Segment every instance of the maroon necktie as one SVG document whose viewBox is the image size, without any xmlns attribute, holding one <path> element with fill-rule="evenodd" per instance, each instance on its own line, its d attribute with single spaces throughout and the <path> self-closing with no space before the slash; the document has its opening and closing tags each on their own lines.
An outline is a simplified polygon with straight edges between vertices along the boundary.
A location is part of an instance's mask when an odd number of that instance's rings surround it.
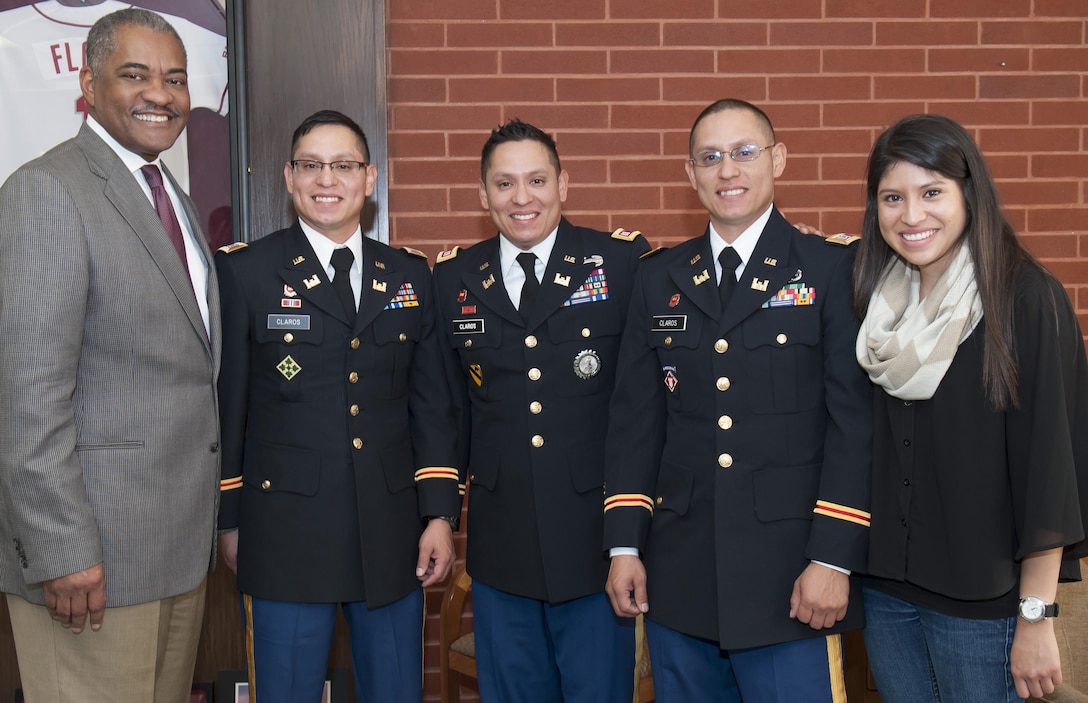
<svg viewBox="0 0 1088 703">
<path fill-rule="evenodd" d="M 155 208 L 161 222 L 172 242 L 182 262 L 187 278 L 190 278 L 183 233 L 168 194 L 163 184 L 162 177 L 158 167 L 152 163 L 144 166 L 140 169 L 151 189 Z"/>
</svg>

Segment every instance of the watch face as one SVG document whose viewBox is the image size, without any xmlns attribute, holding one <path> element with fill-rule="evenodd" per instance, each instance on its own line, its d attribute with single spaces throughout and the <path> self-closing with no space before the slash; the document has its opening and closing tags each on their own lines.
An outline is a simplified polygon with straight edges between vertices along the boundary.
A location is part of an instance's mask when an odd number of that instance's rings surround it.
<svg viewBox="0 0 1088 703">
<path fill-rule="evenodd" d="M 1029 622 L 1036 622 L 1043 619 L 1046 605 L 1041 599 L 1034 597 L 1027 597 L 1022 600 L 1020 604 L 1020 613 L 1023 618 Z"/>
</svg>

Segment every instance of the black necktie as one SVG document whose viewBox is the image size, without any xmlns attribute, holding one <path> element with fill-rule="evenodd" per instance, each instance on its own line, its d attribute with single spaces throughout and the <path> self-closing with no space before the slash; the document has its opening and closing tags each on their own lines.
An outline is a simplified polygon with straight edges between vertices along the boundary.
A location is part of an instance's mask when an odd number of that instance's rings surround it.
<svg viewBox="0 0 1088 703">
<path fill-rule="evenodd" d="M 334 249 L 331 259 L 331 264 L 336 273 L 332 281 L 333 288 L 340 299 L 349 320 L 354 320 L 357 313 L 355 298 L 351 285 L 349 271 L 354 260 L 354 256 L 351 250 L 346 247 Z"/>
<path fill-rule="evenodd" d="M 730 297 L 736 287 L 736 269 L 741 264 L 741 260 L 734 247 L 725 247 L 719 255 L 718 260 L 722 268 L 721 278 L 719 282 L 719 293 L 722 310 L 726 308 Z"/>
<path fill-rule="evenodd" d="M 523 320 L 527 321 L 539 288 L 539 282 L 535 274 L 536 255 L 530 252 L 524 252 L 515 257 L 525 272 L 525 281 L 522 288 L 518 309 Z"/>
</svg>

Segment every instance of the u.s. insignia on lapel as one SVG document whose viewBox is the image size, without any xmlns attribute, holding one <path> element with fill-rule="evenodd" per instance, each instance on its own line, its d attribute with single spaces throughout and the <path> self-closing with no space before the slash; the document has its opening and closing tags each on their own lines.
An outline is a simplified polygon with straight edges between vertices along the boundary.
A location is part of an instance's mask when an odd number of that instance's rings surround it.
<svg viewBox="0 0 1088 703">
<path fill-rule="evenodd" d="M 777 266 L 777 259 L 772 257 L 766 257 L 763 263 L 768 266 Z"/>
<path fill-rule="evenodd" d="M 310 277 L 303 280 L 303 282 L 306 286 L 308 290 L 318 286 L 321 282 L 320 278 L 316 273 Z"/>
<path fill-rule="evenodd" d="M 574 264 L 576 261 L 575 257 L 574 257 L 570 255 L 565 255 L 564 257 L 564 261 L 565 263 Z"/>
<path fill-rule="evenodd" d="M 301 255 L 297 256 L 292 259 L 292 264 L 296 266 L 305 261 L 305 257 Z"/>
</svg>

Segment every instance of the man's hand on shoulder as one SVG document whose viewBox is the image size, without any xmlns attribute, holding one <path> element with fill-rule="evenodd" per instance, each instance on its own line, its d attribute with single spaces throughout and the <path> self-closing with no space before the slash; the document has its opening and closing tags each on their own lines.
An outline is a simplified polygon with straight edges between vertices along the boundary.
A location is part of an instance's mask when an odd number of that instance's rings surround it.
<svg viewBox="0 0 1088 703">
<path fill-rule="evenodd" d="M 617 615 L 623 617 L 634 617 L 649 610 L 645 568 L 639 557 L 628 555 L 612 556 L 609 574 L 605 590 Z"/>
<path fill-rule="evenodd" d="M 790 601 L 790 617 L 808 625 L 815 630 L 829 628 L 845 617 L 849 600 L 849 575 L 820 564 L 813 563 L 808 565 L 795 582 Z"/>
<path fill-rule="evenodd" d="M 103 565 L 101 562 L 88 569 L 44 582 L 43 587 L 45 604 L 51 616 L 65 628 L 70 628 L 73 634 L 81 633 L 89 614 L 91 630 L 98 631 L 102 625 L 105 607 L 105 582 Z"/>
</svg>

